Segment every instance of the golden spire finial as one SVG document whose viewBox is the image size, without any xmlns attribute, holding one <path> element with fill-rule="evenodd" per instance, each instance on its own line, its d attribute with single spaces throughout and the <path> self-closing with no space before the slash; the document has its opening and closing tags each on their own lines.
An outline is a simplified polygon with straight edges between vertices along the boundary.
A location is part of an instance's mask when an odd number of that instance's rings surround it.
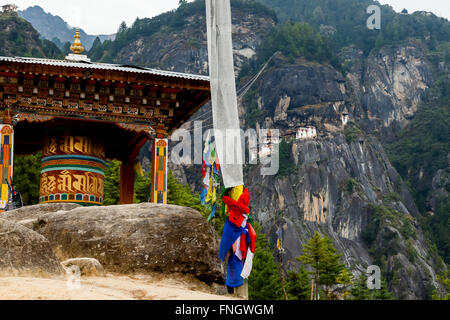
<svg viewBox="0 0 450 320">
<path fill-rule="evenodd" d="M 81 37 L 79 32 L 79 28 L 76 28 L 76 32 L 74 37 L 75 39 L 73 44 L 71 45 L 70 50 L 75 54 L 81 54 L 84 50 L 84 48 L 81 43 L 80 39 Z"/>
</svg>

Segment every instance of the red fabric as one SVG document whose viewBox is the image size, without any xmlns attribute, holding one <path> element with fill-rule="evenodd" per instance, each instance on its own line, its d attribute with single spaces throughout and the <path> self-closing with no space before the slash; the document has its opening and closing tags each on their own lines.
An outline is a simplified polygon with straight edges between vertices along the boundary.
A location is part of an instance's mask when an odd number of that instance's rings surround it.
<svg viewBox="0 0 450 320">
<path fill-rule="evenodd" d="M 230 222 L 231 222 L 238 227 L 241 227 L 245 217 L 242 215 L 250 213 L 249 204 L 249 196 L 248 189 L 244 188 L 243 193 L 237 201 L 234 200 L 228 196 L 224 196 L 222 199 L 224 203 L 228 206 L 229 218 Z M 251 243 L 250 244 L 250 249 L 253 254 L 255 251 L 256 233 L 250 223 L 247 223 L 247 226 L 249 233 Z M 242 256 L 242 261 L 245 261 L 248 251 L 249 244 L 247 242 L 245 236 L 241 236 L 240 243 L 240 248 Z M 233 251 L 236 252 L 236 242 L 233 246 Z"/>
<path fill-rule="evenodd" d="M 249 195 L 248 191 L 245 187 L 243 193 L 237 202 L 231 198 L 225 195 L 222 200 L 228 207 L 229 216 L 229 220 L 234 224 L 239 227 L 241 227 L 243 222 L 245 218 L 242 214 L 250 214 L 250 209 L 248 208 L 249 200 Z"/>
<path fill-rule="evenodd" d="M 250 223 L 247 223 L 248 230 L 251 243 L 250 244 L 250 249 L 252 253 L 255 253 L 255 247 L 256 239 L 257 235 L 252 226 Z M 242 261 L 245 261 L 248 252 L 249 244 L 247 244 L 245 236 L 241 236 L 240 244 L 240 248 L 242 256 Z"/>
<path fill-rule="evenodd" d="M 248 223 L 247 226 L 248 226 L 249 234 L 251 242 L 250 249 L 252 253 L 255 253 L 255 248 L 256 240 L 257 236 L 255 231 L 250 223 Z"/>
<path fill-rule="evenodd" d="M 244 263 L 247 254 L 248 248 L 248 246 L 246 242 L 246 238 L 245 236 L 241 236 L 240 248 L 242 256 L 242 260 Z"/>
<path fill-rule="evenodd" d="M 203 163 L 202 170 L 202 174 L 203 178 L 205 178 L 207 171 L 206 163 L 204 161 Z"/>
</svg>

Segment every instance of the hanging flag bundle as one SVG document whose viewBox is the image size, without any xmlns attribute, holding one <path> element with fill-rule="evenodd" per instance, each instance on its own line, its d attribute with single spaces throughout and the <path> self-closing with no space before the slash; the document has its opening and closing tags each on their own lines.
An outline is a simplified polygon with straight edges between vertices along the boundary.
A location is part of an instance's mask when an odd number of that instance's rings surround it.
<svg viewBox="0 0 450 320">
<path fill-rule="evenodd" d="M 254 253 L 255 253 L 256 234 L 250 222 L 249 195 L 248 190 L 243 186 L 239 186 L 228 190 L 228 195 L 223 196 L 222 200 L 226 206 L 228 217 L 225 223 L 224 229 L 219 251 L 219 258 L 224 262 L 229 255 L 227 271 L 226 285 L 231 288 L 239 287 L 243 285 L 243 280 L 249 277 L 252 269 Z"/>
<path fill-rule="evenodd" d="M 211 213 L 208 219 L 208 221 L 212 220 L 215 216 L 217 209 L 217 188 L 219 185 L 219 171 L 220 167 L 216 152 L 214 143 L 210 141 L 210 135 L 208 132 L 208 137 L 205 143 L 205 148 L 203 154 L 203 165 L 202 170 L 203 184 L 203 188 L 200 197 L 201 204 L 207 206 L 208 210 L 211 210 Z"/>
</svg>

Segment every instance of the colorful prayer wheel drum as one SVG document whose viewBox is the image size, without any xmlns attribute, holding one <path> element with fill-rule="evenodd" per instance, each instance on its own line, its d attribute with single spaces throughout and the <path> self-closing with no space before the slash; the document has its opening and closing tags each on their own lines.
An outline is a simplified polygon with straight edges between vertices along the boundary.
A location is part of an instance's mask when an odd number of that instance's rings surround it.
<svg viewBox="0 0 450 320">
<path fill-rule="evenodd" d="M 76 203 L 84 205 L 101 205 L 103 204 L 105 157 L 105 150 L 103 142 L 96 139 L 85 133 L 76 133 L 66 132 L 47 133 L 45 140 L 42 157 L 42 163 L 40 179 L 40 203 Z"/>
</svg>

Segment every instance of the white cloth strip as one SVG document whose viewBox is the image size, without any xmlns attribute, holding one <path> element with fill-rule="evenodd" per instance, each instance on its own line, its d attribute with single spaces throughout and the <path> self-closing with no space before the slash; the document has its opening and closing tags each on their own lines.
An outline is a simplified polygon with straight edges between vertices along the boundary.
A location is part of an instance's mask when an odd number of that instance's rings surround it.
<svg viewBox="0 0 450 320">
<path fill-rule="evenodd" d="M 226 188 L 230 188 L 243 185 L 242 147 L 241 140 L 235 141 L 229 137 L 234 134 L 240 135 L 240 127 L 236 93 L 234 66 L 233 59 L 231 13 L 230 0 L 206 0 L 207 33 L 208 41 L 208 51 L 213 119 L 216 141 L 216 149 L 220 163 L 224 184 Z"/>
<path fill-rule="evenodd" d="M 241 261 L 243 260 L 242 253 L 240 249 L 241 238 L 242 234 L 241 237 L 240 235 L 236 242 L 236 250 L 235 254 Z"/>
<path fill-rule="evenodd" d="M 243 269 L 241 273 L 241 277 L 244 279 L 246 279 L 250 276 L 252 269 L 253 263 L 254 253 L 252 253 L 250 248 L 249 246 Z"/>
</svg>

